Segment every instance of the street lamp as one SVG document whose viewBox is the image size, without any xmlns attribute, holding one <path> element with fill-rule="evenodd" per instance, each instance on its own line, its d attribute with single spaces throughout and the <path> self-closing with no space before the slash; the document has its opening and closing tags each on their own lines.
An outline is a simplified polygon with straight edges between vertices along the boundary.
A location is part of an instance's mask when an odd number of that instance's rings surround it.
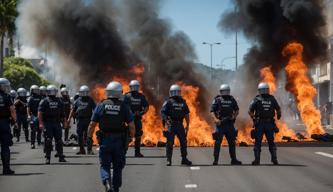
<svg viewBox="0 0 333 192">
<path fill-rule="evenodd" d="M 210 70 L 211 75 L 211 79 L 213 79 L 213 63 L 212 65 L 213 61 L 213 46 L 216 45 L 221 45 L 221 43 L 219 42 L 210 43 L 208 42 L 204 42 L 201 44 L 205 45 L 209 45 L 210 46 L 210 50 L 211 60 L 210 58 L 211 62 L 211 72 Z"/>
</svg>

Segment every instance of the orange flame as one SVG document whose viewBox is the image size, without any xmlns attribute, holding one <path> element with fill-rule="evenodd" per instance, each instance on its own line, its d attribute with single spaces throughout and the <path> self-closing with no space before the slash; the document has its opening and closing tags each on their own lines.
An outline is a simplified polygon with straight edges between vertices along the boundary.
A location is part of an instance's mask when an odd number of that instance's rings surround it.
<svg viewBox="0 0 333 192">
<path fill-rule="evenodd" d="M 300 112 L 303 121 L 306 127 L 307 135 L 318 134 L 322 134 L 325 132 L 321 125 L 321 117 L 320 112 L 315 106 L 313 100 L 317 92 L 315 88 L 311 83 L 310 78 L 307 76 L 308 70 L 307 66 L 304 64 L 302 55 L 303 51 L 303 46 L 299 43 L 289 43 L 282 51 L 283 56 L 289 57 L 289 61 L 285 69 L 287 76 L 288 86 L 288 90 L 295 95 L 297 102 L 297 107 Z"/>
<path fill-rule="evenodd" d="M 271 67 L 265 67 L 260 70 L 260 74 L 263 82 L 267 83 L 269 86 L 270 90 L 270 94 L 274 94 L 276 90 L 276 79 L 271 69 Z"/>
<path fill-rule="evenodd" d="M 200 91 L 198 87 L 187 85 L 181 82 L 179 82 L 179 83 L 182 88 L 182 95 L 183 97 L 186 101 L 190 111 L 190 125 L 187 139 L 188 141 L 188 145 L 191 146 L 212 146 L 214 142 L 212 138 L 212 128 L 205 119 L 203 119 L 199 113 L 199 104 L 198 99 L 199 91 Z"/>
</svg>

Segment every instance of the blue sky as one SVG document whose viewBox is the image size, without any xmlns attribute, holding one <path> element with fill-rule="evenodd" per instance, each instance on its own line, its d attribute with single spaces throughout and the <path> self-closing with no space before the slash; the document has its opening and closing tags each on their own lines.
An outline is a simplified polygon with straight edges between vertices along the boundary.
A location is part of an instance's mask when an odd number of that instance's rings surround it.
<svg viewBox="0 0 333 192">
<path fill-rule="evenodd" d="M 218 67 L 223 59 L 227 57 L 235 57 L 235 35 L 222 33 L 217 26 L 219 20 L 223 12 L 234 7 L 230 0 L 164 0 L 161 6 L 161 17 L 168 19 L 171 23 L 175 31 L 182 31 L 186 33 L 192 41 L 198 57 L 198 62 L 208 65 L 210 65 L 210 49 L 208 45 L 203 45 L 202 41 L 211 42 L 221 42 L 223 45 L 214 46 L 213 55 L 213 66 Z M 239 42 L 238 51 L 238 63 L 243 64 L 243 57 L 250 45 L 242 35 L 239 35 L 238 42 Z M 228 59 L 223 62 L 224 68 L 230 69 L 234 69 L 235 63 L 235 59 Z"/>
</svg>

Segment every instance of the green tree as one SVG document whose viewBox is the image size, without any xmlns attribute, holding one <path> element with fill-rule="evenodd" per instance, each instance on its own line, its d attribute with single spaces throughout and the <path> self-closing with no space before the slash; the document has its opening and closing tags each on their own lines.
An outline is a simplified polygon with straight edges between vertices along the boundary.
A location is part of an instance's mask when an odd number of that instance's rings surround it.
<svg viewBox="0 0 333 192">
<path fill-rule="evenodd" d="M 4 75 L 11 83 L 12 87 L 16 89 L 22 87 L 29 89 L 31 85 L 35 84 L 38 85 L 47 85 L 50 83 L 49 82 L 39 75 L 32 66 L 31 62 L 27 60 L 22 58 L 13 57 L 9 57 L 4 59 Z"/>
<path fill-rule="evenodd" d="M 17 7 L 17 0 L 0 0 L 0 76 L 3 76 L 4 67 L 3 65 L 4 57 L 3 52 L 4 54 L 4 39 L 6 35 L 7 34 L 12 44 L 12 39 L 16 29 L 15 24 L 16 17 L 18 16 Z"/>
</svg>

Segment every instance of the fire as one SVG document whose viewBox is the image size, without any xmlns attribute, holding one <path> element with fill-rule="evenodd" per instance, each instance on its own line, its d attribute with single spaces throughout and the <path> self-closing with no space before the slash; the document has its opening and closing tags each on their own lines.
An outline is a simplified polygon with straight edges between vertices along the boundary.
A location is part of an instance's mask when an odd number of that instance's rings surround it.
<svg viewBox="0 0 333 192">
<path fill-rule="evenodd" d="M 287 76 L 287 80 L 288 82 L 287 87 L 288 91 L 289 91 L 295 95 L 297 103 L 297 107 L 300 112 L 303 121 L 306 127 L 307 135 L 318 134 L 322 134 L 325 132 L 321 125 L 321 117 L 320 112 L 315 106 L 313 100 L 317 92 L 313 85 L 311 83 L 310 79 L 307 75 L 308 71 L 307 67 L 303 61 L 302 52 L 303 54 L 303 48 L 302 44 L 298 43 L 289 43 L 282 51 L 283 56 L 289 57 L 289 61 L 285 69 Z"/>
<path fill-rule="evenodd" d="M 269 67 L 265 67 L 260 70 L 260 74 L 263 82 L 267 83 L 269 86 L 270 90 L 270 94 L 274 94 L 276 90 L 276 79 L 272 71 L 270 65 Z"/>
<path fill-rule="evenodd" d="M 181 85 L 182 89 L 182 95 L 183 97 L 186 101 L 190 111 L 190 126 L 188 136 L 187 138 L 189 147 L 190 146 L 212 146 L 214 142 L 213 143 L 212 134 L 212 128 L 205 119 L 203 119 L 199 113 L 199 105 L 198 100 L 199 88 L 194 86 L 183 84 L 185 83 L 178 83 Z"/>
<path fill-rule="evenodd" d="M 260 70 L 261 77 L 263 82 L 266 82 L 269 86 L 270 90 L 270 94 L 274 94 L 276 90 L 276 79 L 271 69 L 271 67 L 265 67 Z M 283 122 L 281 120 L 277 120 L 276 123 L 276 125 L 279 129 L 279 133 L 276 134 L 276 140 L 278 141 L 282 141 L 282 137 L 285 136 L 292 137 L 290 138 L 296 139 L 296 133 L 291 129 Z"/>
</svg>

